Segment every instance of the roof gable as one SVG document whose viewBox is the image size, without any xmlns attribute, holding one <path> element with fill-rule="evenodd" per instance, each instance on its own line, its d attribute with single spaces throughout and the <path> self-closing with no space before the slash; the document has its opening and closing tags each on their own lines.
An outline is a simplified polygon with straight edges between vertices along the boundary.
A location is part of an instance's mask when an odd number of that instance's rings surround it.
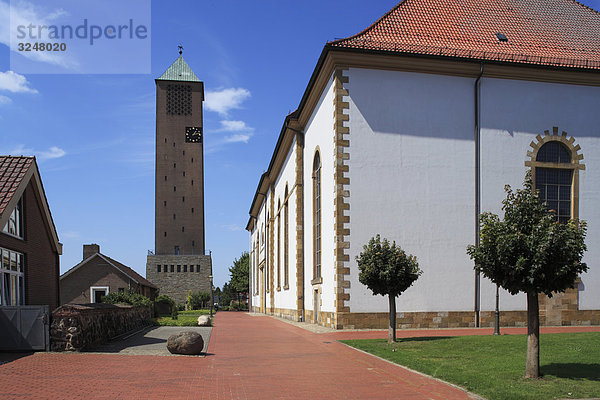
<svg viewBox="0 0 600 400">
<path fill-rule="evenodd" d="M 573 0 L 404 0 L 369 27 L 356 35 L 328 43 L 330 47 L 349 49 L 450 57 L 524 64 L 581 68 L 600 70 L 600 13 Z M 505 34 L 507 41 L 500 41 L 496 33 Z"/>
<path fill-rule="evenodd" d="M 40 208 L 44 217 L 44 223 L 51 240 L 54 249 L 59 255 L 62 254 L 62 245 L 59 241 L 39 172 L 35 157 L 17 156 L 12 156 L 0 156 L 0 229 L 2 229 L 6 224 L 10 215 L 25 191 L 28 185 L 31 183 L 39 203 Z"/>
<path fill-rule="evenodd" d="M 95 253 L 90 256 L 79 263 L 70 269 L 60 276 L 61 280 L 81 268 L 96 257 L 98 257 L 105 261 L 108 265 L 115 269 L 135 282 L 144 286 L 153 288 L 157 288 L 156 286 L 129 267 L 111 258 L 100 253 Z"/>
<path fill-rule="evenodd" d="M 181 55 L 175 60 L 175 61 L 157 80 L 183 81 L 196 82 L 200 82 L 200 81 L 189 66 L 185 61 Z"/>
</svg>

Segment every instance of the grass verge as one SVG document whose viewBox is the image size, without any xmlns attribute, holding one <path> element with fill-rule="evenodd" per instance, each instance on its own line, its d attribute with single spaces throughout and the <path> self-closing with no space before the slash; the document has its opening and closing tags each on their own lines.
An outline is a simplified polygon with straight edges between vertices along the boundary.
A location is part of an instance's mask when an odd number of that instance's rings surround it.
<svg viewBox="0 0 600 400">
<path fill-rule="evenodd" d="M 600 333 L 574 333 L 544 334 L 540 336 L 540 365 L 543 378 L 538 380 L 523 379 L 526 357 L 526 335 L 403 338 L 392 344 L 387 344 L 386 340 L 344 340 L 343 343 L 459 386 L 492 400 L 497 399 L 507 400 L 514 399 L 559 399 L 600 397 Z"/>
<path fill-rule="evenodd" d="M 169 316 L 155 318 L 153 319 L 156 325 L 163 326 L 197 326 L 198 322 L 197 320 L 199 315 L 210 315 L 210 310 L 206 310 L 200 310 L 178 311 L 178 319 L 173 319 Z"/>
</svg>

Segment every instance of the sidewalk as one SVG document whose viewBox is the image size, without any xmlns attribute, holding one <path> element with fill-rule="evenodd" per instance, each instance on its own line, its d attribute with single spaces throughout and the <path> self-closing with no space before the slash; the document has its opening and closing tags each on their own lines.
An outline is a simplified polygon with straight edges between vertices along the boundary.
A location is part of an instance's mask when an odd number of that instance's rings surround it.
<svg viewBox="0 0 600 400">
<path fill-rule="evenodd" d="M 245 313 L 221 312 L 216 315 L 216 324 L 212 331 L 206 357 L 188 357 L 81 353 L 37 353 L 21 357 L 0 366 L 0 399 L 286 399 L 469 399 L 469 395 L 461 390 L 352 349 L 334 341 L 343 338 L 386 337 L 386 331 L 363 331 L 315 333 L 267 316 L 251 316 Z M 399 335 L 425 336 L 467 334 L 490 334 L 490 329 L 462 329 L 458 330 L 437 330 L 399 331 Z M 563 331 L 585 329 L 600 331 L 598 327 L 585 328 L 549 328 Z M 524 328 L 502 330 L 507 333 L 522 333 Z"/>
</svg>

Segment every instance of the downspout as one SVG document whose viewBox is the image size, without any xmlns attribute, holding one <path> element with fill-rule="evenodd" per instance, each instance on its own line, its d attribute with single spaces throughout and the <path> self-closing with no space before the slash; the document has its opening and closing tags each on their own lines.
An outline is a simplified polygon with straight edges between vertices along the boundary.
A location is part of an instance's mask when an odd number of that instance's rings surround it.
<svg viewBox="0 0 600 400">
<path fill-rule="evenodd" d="M 479 222 L 481 210 L 481 183 L 480 146 L 481 124 L 481 115 L 480 111 L 481 107 L 481 94 L 480 83 L 484 70 L 484 65 L 482 61 L 480 64 L 480 71 L 474 85 L 474 98 L 475 120 L 475 246 L 479 246 L 480 240 L 480 222 Z M 474 305 L 475 317 L 475 327 L 480 327 L 480 275 L 479 271 L 475 271 L 475 281 L 474 285 L 475 291 Z"/>
</svg>

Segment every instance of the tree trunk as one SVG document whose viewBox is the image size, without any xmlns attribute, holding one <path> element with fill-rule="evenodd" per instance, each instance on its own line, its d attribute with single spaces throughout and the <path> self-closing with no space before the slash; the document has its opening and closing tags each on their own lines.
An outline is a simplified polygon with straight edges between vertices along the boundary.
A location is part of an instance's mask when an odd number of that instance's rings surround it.
<svg viewBox="0 0 600 400">
<path fill-rule="evenodd" d="M 396 311 L 395 296 L 389 294 L 389 320 L 388 339 L 388 343 L 394 343 L 396 340 Z"/>
<path fill-rule="evenodd" d="M 531 292 L 527 294 L 527 316 L 528 324 L 527 347 L 526 369 L 525 374 L 525 378 L 539 378 L 540 374 L 539 367 L 539 311 L 538 294 Z"/>
</svg>

